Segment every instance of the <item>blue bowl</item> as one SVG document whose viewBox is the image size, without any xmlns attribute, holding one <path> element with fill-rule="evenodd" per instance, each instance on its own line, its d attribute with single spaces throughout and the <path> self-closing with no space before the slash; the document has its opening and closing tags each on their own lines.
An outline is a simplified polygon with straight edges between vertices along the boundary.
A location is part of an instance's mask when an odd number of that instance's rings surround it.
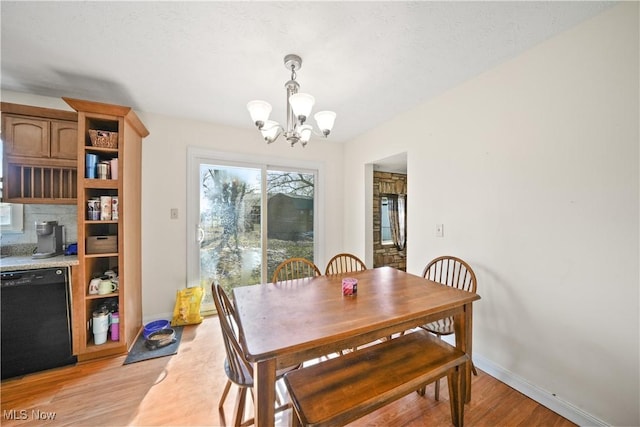
<svg viewBox="0 0 640 427">
<path fill-rule="evenodd" d="M 149 323 L 144 326 L 143 335 L 144 339 L 148 339 L 149 335 L 153 333 L 154 332 L 164 329 L 169 328 L 170 324 L 170 322 L 166 320 L 157 320 Z"/>
</svg>

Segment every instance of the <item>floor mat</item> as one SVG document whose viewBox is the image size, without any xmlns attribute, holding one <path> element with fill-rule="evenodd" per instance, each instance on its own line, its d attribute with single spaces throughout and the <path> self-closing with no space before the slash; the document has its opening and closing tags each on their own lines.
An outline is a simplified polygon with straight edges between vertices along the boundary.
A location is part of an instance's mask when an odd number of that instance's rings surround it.
<svg viewBox="0 0 640 427">
<path fill-rule="evenodd" d="M 177 353 L 181 339 L 183 330 L 183 326 L 176 326 L 171 328 L 175 330 L 175 342 L 164 347 L 152 350 L 148 349 L 145 343 L 145 339 L 142 334 L 139 335 L 123 364 L 124 365 L 160 357 L 169 356 Z"/>
</svg>

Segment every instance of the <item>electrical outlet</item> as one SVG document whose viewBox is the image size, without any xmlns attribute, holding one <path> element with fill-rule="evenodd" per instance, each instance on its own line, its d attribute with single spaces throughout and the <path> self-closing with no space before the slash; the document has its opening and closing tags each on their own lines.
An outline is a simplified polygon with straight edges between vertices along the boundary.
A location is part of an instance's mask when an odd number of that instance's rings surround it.
<svg viewBox="0 0 640 427">
<path fill-rule="evenodd" d="M 170 211 L 170 218 L 173 219 L 178 219 L 178 209 L 176 208 L 172 208 Z"/>
<path fill-rule="evenodd" d="M 435 232 L 435 236 L 438 237 L 444 237 L 444 228 L 443 224 L 436 224 Z"/>
</svg>

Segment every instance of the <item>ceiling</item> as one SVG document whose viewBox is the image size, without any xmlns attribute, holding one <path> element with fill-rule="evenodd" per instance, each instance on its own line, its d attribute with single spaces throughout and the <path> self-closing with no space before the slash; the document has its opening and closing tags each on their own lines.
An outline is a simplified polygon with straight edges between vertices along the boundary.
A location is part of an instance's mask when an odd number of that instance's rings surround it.
<svg viewBox="0 0 640 427">
<path fill-rule="evenodd" d="M 283 66 L 283 56 L 293 52 L 304 59 L 297 78 L 302 90 L 316 96 L 316 110 L 329 108 L 338 114 L 331 140 L 344 142 L 424 101 L 613 6 L 613 2 L 400 2 L 175 2 L 41 2 L 1 0 L 0 4 L 1 24 L 1 89 L 55 97 L 66 96 L 131 106 L 140 111 L 214 122 L 242 128 L 253 127 L 245 105 L 251 99 L 264 99 L 273 105 L 272 119 L 285 122 L 285 83 L 291 75 Z"/>
</svg>

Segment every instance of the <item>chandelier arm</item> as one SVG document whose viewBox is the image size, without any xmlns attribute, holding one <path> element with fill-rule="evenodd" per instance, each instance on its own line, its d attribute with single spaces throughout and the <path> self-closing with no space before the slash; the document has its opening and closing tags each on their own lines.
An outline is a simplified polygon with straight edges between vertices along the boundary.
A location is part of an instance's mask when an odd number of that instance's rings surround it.
<svg viewBox="0 0 640 427">
<path fill-rule="evenodd" d="M 321 131 L 319 132 L 315 130 L 316 129 L 312 127 L 311 130 L 312 134 L 319 137 L 324 138 L 326 139 L 330 133 L 331 132 L 327 130 L 325 134 L 325 131 Z"/>
<path fill-rule="evenodd" d="M 277 123 L 272 126 L 268 126 L 263 123 L 262 125 L 258 126 L 258 129 L 262 131 L 267 131 L 271 130 L 275 128 L 279 128 L 277 132 L 273 138 L 264 137 L 265 143 L 266 141 L 269 145 L 270 144 L 277 140 L 280 135 L 282 135 L 285 130 L 281 124 Z"/>
</svg>

